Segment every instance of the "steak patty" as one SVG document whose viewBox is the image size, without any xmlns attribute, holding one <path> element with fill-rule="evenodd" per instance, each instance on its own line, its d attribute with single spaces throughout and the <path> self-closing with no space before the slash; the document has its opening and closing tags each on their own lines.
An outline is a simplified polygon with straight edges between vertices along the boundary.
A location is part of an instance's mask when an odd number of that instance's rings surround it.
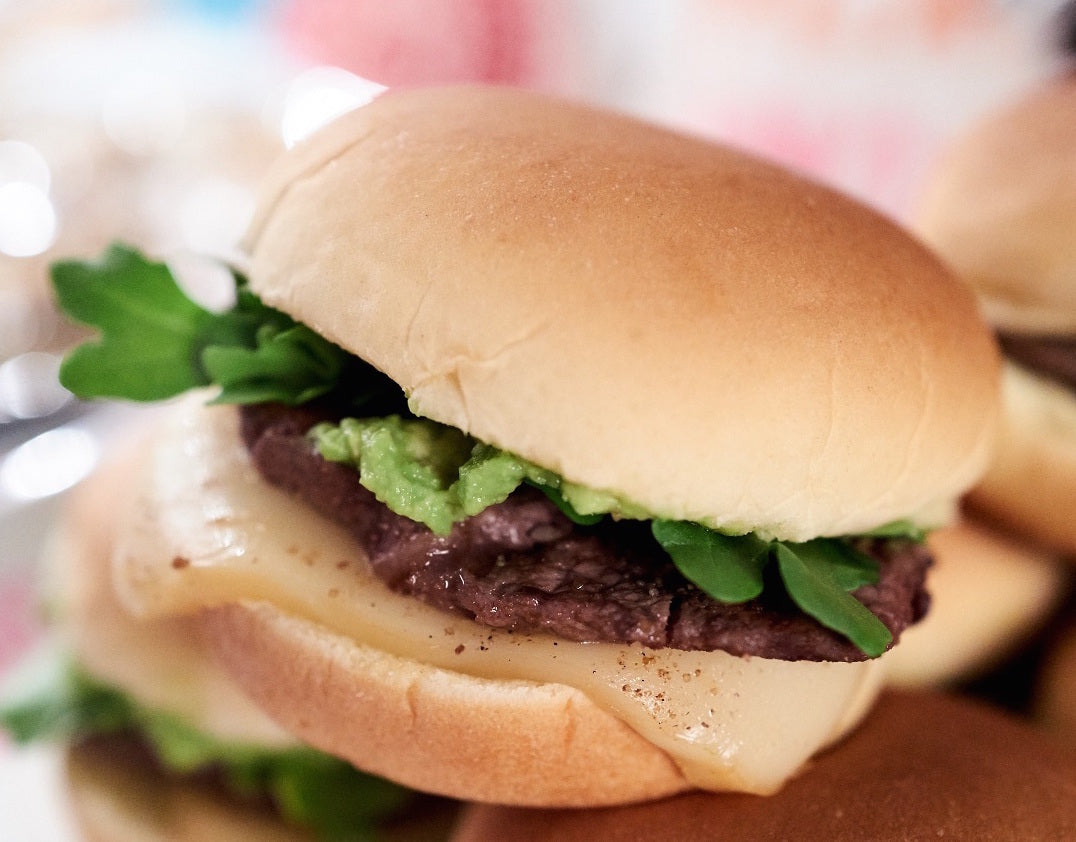
<svg viewBox="0 0 1076 842">
<path fill-rule="evenodd" d="M 999 343 L 1006 356 L 1023 367 L 1057 383 L 1076 393 L 1076 337 L 1068 336 L 1042 336 L 999 332 L 998 337 Z"/>
<path fill-rule="evenodd" d="M 305 435 L 312 425 L 328 417 L 314 410 L 267 404 L 241 408 L 241 434 L 259 471 L 270 482 L 298 496 L 316 511 L 346 528 L 367 554 L 372 569 L 393 590 L 416 597 L 437 608 L 469 617 L 483 625 L 525 633 L 545 632 L 574 641 L 637 643 L 647 647 L 729 652 L 784 660 L 853 661 L 867 657 L 847 639 L 825 628 L 794 606 L 780 585 L 768 587 L 760 598 L 740 604 L 718 603 L 683 577 L 651 534 L 647 523 L 606 519 L 593 527 L 576 526 L 539 490 L 523 486 L 503 502 L 457 524 L 448 536 L 439 536 L 423 525 L 391 512 L 360 484 L 357 470 L 321 459 Z M 926 613 L 929 601 L 923 584 L 931 559 L 921 544 L 905 540 L 861 540 L 857 547 L 881 562 L 879 582 L 853 592 L 897 637 Z"/>
</svg>

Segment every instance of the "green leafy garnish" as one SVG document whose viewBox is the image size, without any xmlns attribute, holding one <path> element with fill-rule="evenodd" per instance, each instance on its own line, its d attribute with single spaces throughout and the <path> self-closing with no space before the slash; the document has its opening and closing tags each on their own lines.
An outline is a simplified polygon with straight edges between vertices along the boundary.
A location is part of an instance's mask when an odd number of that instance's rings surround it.
<svg viewBox="0 0 1076 842">
<path fill-rule="evenodd" d="M 126 698 L 95 682 L 87 679 L 52 647 L 42 647 L 20 663 L 5 681 L 0 699 L 0 727 L 7 731 L 17 743 L 26 743 L 41 739 L 66 739 L 75 735 L 119 732 L 131 724 L 134 715 L 132 707 Z"/>
<path fill-rule="evenodd" d="M 806 542 L 765 541 L 754 535 L 727 536 L 697 524 L 656 519 L 652 524 L 652 532 L 682 574 L 709 595 L 723 602 L 735 603 L 754 599 L 762 593 L 764 581 L 763 571 L 771 561 L 776 560 L 781 580 L 789 596 L 800 609 L 823 625 L 845 636 L 866 654 L 874 658 L 883 653 L 892 641 L 892 634 L 882 622 L 849 592 L 878 580 L 878 563 L 841 539 L 816 539 Z"/>
<path fill-rule="evenodd" d="M 843 564 L 835 558 L 840 552 L 829 546 L 823 551 L 819 541 L 811 541 L 811 551 L 802 550 L 806 546 L 776 542 L 775 551 L 781 576 L 789 595 L 802 610 L 825 626 L 845 636 L 866 654 L 874 658 L 883 654 L 892 640 L 892 635 L 880 619 L 850 594 L 842 582 Z M 836 542 L 824 542 L 830 546 Z"/>
<path fill-rule="evenodd" d="M 59 305 L 71 318 L 98 329 L 101 338 L 72 350 L 61 367 L 61 383 L 82 398 L 111 397 L 145 402 L 169 398 L 195 388 L 216 385 L 221 389 L 214 402 L 243 404 L 275 401 L 295 406 L 335 391 L 346 395 L 349 405 L 390 403 L 396 408 L 404 403 L 399 387 L 373 368 L 280 311 L 264 305 L 237 273 L 235 305 L 222 312 L 211 312 L 188 299 L 165 264 L 151 261 L 133 249 L 113 244 L 98 262 L 59 262 L 52 266 L 52 281 Z"/>
<path fill-rule="evenodd" d="M 375 838 L 378 824 L 398 818 L 415 796 L 410 790 L 361 772 L 345 762 L 307 747 L 273 749 L 221 741 L 195 729 L 174 715 L 143 707 L 118 689 L 98 681 L 50 648 L 36 653 L 15 676 L 0 703 L 0 725 L 20 744 L 35 740 L 71 740 L 98 734 L 133 732 L 142 735 L 164 766 L 179 775 L 193 774 L 210 769 L 218 770 L 235 795 L 256 799 L 268 796 L 284 819 L 311 830 L 324 842 L 356 842 Z"/>
<path fill-rule="evenodd" d="M 763 570 L 769 560 L 771 549 L 770 544 L 754 535 L 728 536 L 694 523 L 659 519 L 652 522 L 651 529 L 656 539 L 671 557 L 682 574 L 706 593 L 723 602 L 740 603 L 757 597 L 764 591 Z"/>
</svg>

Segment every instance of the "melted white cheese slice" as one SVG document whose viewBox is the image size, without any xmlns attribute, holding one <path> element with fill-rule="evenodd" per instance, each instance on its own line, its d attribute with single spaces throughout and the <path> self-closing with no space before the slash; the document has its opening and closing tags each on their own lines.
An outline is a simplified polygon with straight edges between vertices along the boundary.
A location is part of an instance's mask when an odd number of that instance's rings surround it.
<svg viewBox="0 0 1076 842">
<path fill-rule="evenodd" d="M 133 453 L 125 453 L 123 459 L 107 462 L 77 490 L 69 508 L 53 534 L 45 553 L 49 598 L 59 618 L 58 631 L 66 650 L 74 654 L 81 667 L 103 682 L 118 687 L 144 707 L 170 715 L 223 742 L 274 749 L 295 746 L 298 741 L 256 707 L 212 656 L 190 622 L 184 617 L 163 617 L 144 622 L 130 617 L 119 604 L 108 577 L 116 527 L 120 521 L 114 513 L 130 495 L 130 479 L 135 475 Z"/>
<path fill-rule="evenodd" d="M 862 717 L 879 690 L 883 666 L 877 661 L 853 664 L 793 662 L 599 643 L 580 643 L 492 630 L 392 592 L 369 570 L 357 545 L 346 533 L 259 478 L 238 438 L 235 410 L 184 404 L 150 454 L 131 526 L 115 560 L 116 587 L 130 610 L 144 617 L 167 616 L 245 600 L 263 600 L 362 643 L 439 668 L 485 678 L 560 683 L 577 689 L 671 756 L 691 783 L 704 789 L 773 792 L 815 752 L 844 733 Z"/>
</svg>

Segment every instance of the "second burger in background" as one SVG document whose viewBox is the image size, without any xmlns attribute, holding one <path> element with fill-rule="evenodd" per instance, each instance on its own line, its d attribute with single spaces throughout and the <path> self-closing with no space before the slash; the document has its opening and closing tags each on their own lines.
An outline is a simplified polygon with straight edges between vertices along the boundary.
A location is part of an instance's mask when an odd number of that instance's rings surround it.
<svg viewBox="0 0 1076 842">
<path fill-rule="evenodd" d="M 969 499 L 975 509 L 1026 538 L 1064 554 L 1076 553 L 1076 236 L 1076 72 L 1052 78 L 970 129 L 943 155 L 926 187 L 917 223 L 920 233 L 980 295 L 988 319 L 995 325 L 1006 359 L 1003 378 L 1004 410 L 996 457 Z"/>
<path fill-rule="evenodd" d="M 118 247 L 97 264 L 56 267 L 60 304 L 103 334 L 68 360 L 64 381 L 79 394 L 154 400 L 204 385 L 215 390 L 178 406 L 148 454 L 113 566 L 123 603 L 140 616 L 191 615 L 251 698 L 299 737 L 362 768 L 424 790 L 499 803 L 582 806 L 636 801 L 692 788 L 772 793 L 815 752 L 850 730 L 866 712 L 882 681 L 885 651 L 926 611 L 924 530 L 943 521 L 988 459 L 997 395 L 997 352 L 970 296 L 925 249 L 877 214 L 835 193 L 747 155 L 615 115 L 516 90 L 458 88 L 391 93 L 338 120 L 282 160 L 269 182 L 249 238 L 249 279 L 238 273 L 235 306 L 211 313 L 183 297 L 165 266 Z"/>
<path fill-rule="evenodd" d="M 140 442 L 135 442 L 113 454 L 69 498 L 41 560 L 47 586 L 41 596 L 48 608 L 51 637 L 0 685 L 0 732 L 20 743 L 49 743 L 64 746 L 64 793 L 83 842 L 229 842 L 352 842 L 375 839 L 385 842 L 437 842 L 446 838 L 454 818 L 454 806 L 362 774 L 345 762 L 307 747 L 276 725 L 239 690 L 202 644 L 196 624 L 183 616 L 141 621 L 128 615 L 117 601 L 110 570 L 114 536 L 121 521 L 114 515 L 130 498 Z"/>
</svg>

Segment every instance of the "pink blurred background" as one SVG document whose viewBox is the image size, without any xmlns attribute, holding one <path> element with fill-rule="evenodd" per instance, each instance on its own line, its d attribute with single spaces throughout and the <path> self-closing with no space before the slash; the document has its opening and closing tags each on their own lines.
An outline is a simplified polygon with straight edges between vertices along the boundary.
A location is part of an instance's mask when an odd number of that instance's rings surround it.
<svg viewBox="0 0 1076 842">
<path fill-rule="evenodd" d="M 533 0 L 479 0 L 451 3 L 411 0 L 389 4 L 357 0 L 293 0 L 279 7 L 275 20 L 288 48 L 305 60 L 329 63 L 390 86 L 465 81 L 504 83 L 549 90 L 626 109 L 669 124 L 748 147 L 823 178 L 900 217 L 910 211 L 918 182 L 943 139 L 986 109 L 1054 69 L 1058 59 L 1050 41 L 1059 3 L 1007 3 L 985 0 L 802 0 L 794 4 L 777 0 L 683 0 L 669 3 L 613 2 L 538 3 Z"/>
</svg>

